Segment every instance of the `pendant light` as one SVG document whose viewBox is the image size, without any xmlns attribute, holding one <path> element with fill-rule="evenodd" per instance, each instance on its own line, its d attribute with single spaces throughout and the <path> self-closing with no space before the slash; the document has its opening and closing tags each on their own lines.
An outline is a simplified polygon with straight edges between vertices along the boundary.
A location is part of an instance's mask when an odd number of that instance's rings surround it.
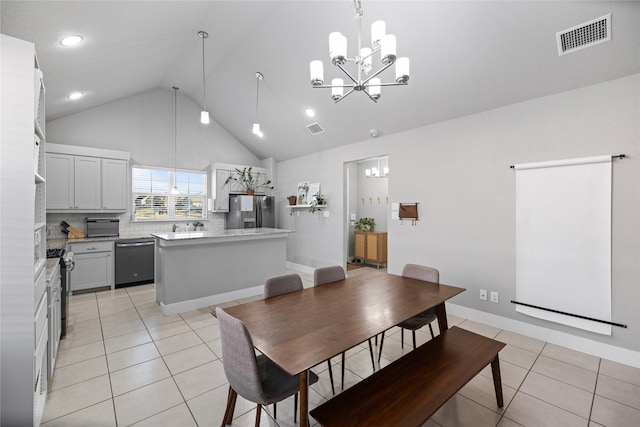
<svg viewBox="0 0 640 427">
<path fill-rule="evenodd" d="M 255 118 L 252 129 L 253 134 L 254 134 L 261 138 L 263 137 L 263 134 L 260 128 L 260 125 L 258 121 L 258 112 L 259 90 L 259 84 L 262 79 L 263 79 L 263 75 L 259 72 L 256 72 L 257 83 L 256 90 L 256 101 L 255 114 Z"/>
<path fill-rule="evenodd" d="M 210 124 L 210 117 L 206 107 L 206 91 L 205 68 L 205 40 L 208 36 L 208 33 L 204 31 L 199 31 L 198 35 L 202 40 L 202 69 L 203 91 L 203 110 L 201 111 L 201 115 L 200 120 L 202 124 Z"/>
<path fill-rule="evenodd" d="M 176 179 L 176 165 L 177 159 L 176 161 L 177 147 L 177 92 L 179 88 L 175 86 L 171 87 L 174 91 L 174 187 L 171 189 L 170 194 L 177 195 L 181 194 L 177 186 Z"/>
</svg>

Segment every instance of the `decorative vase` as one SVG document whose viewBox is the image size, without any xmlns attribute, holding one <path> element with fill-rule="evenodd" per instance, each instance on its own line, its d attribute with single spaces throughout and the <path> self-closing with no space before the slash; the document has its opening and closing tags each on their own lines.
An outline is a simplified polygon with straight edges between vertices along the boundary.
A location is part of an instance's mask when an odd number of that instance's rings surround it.
<svg viewBox="0 0 640 427">
<path fill-rule="evenodd" d="M 247 195 L 254 195 L 255 191 L 254 189 L 247 189 Z"/>
</svg>

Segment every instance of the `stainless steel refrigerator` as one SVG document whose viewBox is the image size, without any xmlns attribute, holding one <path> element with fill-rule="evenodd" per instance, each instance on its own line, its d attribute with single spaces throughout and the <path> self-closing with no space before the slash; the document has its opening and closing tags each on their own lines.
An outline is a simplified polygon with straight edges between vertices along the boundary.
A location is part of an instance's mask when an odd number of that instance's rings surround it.
<svg viewBox="0 0 640 427">
<path fill-rule="evenodd" d="M 257 196 L 235 195 L 230 195 L 229 211 L 226 215 L 226 229 L 259 228 L 266 227 L 273 228 L 275 225 L 275 202 L 273 196 Z"/>
</svg>

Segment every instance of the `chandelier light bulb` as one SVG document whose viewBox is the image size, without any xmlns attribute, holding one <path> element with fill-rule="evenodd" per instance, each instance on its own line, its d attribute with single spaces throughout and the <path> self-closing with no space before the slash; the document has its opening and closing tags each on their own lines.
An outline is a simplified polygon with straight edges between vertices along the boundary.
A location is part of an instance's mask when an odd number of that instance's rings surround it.
<svg viewBox="0 0 640 427">
<path fill-rule="evenodd" d="M 334 78 L 333 80 L 332 78 L 332 98 L 335 102 L 343 97 L 343 86 L 344 84 L 343 79 L 338 78 Z"/>
<path fill-rule="evenodd" d="M 386 33 L 386 25 L 384 21 L 379 20 L 372 23 L 371 28 L 371 39 L 373 48 L 376 49 L 379 45 L 382 39 Z"/>
<path fill-rule="evenodd" d="M 368 89 L 369 91 L 370 96 L 376 100 L 380 98 L 381 94 L 381 80 L 378 78 L 372 78 L 369 83 Z"/>
<path fill-rule="evenodd" d="M 394 62 L 396 58 L 396 39 L 395 35 L 388 34 L 383 37 L 381 44 L 381 59 L 382 63 L 386 65 Z"/>
<path fill-rule="evenodd" d="M 202 110 L 204 111 L 201 111 L 201 115 L 200 120 L 202 124 L 209 124 L 210 122 L 210 118 L 209 113 L 210 112 Z"/>
<path fill-rule="evenodd" d="M 310 62 L 310 70 L 311 82 L 312 86 L 322 85 L 324 82 L 323 63 L 319 60 L 315 60 Z"/>
<path fill-rule="evenodd" d="M 260 124 L 258 123 L 254 123 L 252 129 L 252 133 L 256 135 L 259 135 L 261 133 L 260 128 Z"/>
<path fill-rule="evenodd" d="M 407 57 L 402 57 L 397 59 L 396 64 L 396 82 L 399 83 L 406 84 L 410 77 L 410 73 L 409 58 Z"/>
<path fill-rule="evenodd" d="M 339 32 L 334 32 L 329 34 L 329 51 L 331 60 L 334 65 L 338 64 L 342 65 L 346 62 L 347 50 L 347 41 L 346 37 Z"/>
</svg>

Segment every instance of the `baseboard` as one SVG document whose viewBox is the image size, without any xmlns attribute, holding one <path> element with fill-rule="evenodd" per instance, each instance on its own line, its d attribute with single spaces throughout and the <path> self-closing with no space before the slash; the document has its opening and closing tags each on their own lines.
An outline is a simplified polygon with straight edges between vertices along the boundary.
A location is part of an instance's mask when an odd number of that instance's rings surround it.
<svg viewBox="0 0 640 427">
<path fill-rule="evenodd" d="M 634 367 L 640 368 L 640 352 L 623 348 L 558 331 L 512 319 L 453 304 L 446 302 L 447 313 L 460 317 L 489 325 L 494 327 L 511 331 L 578 351 Z"/>
<path fill-rule="evenodd" d="M 250 297 L 257 295 L 262 294 L 263 290 L 263 285 L 233 291 L 204 297 L 170 304 L 159 303 L 164 315 L 171 315 L 189 311 L 231 301 L 231 300 Z"/>
<path fill-rule="evenodd" d="M 298 264 L 291 262 L 287 261 L 287 268 L 302 272 L 308 274 L 313 274 L 315 268 L 300 264 Z"/>
</svg>

